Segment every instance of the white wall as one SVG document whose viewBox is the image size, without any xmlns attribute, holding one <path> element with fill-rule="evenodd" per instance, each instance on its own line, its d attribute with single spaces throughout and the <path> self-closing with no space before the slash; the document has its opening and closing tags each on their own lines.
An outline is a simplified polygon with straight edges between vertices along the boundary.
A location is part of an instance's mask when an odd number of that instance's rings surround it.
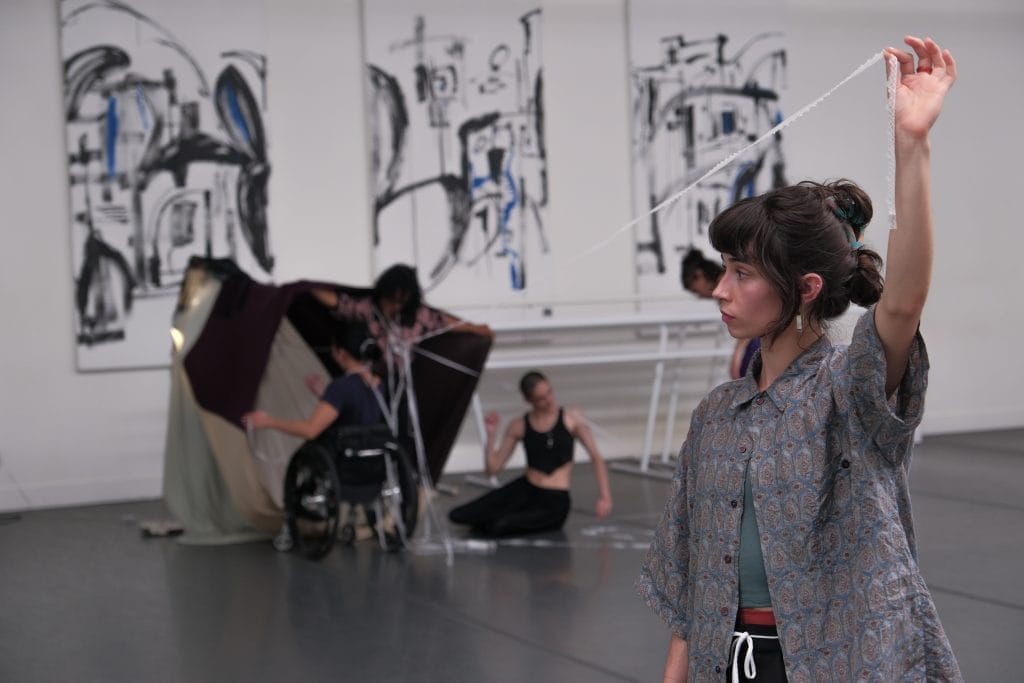
<svg viewBox="0 0 1024 683">
<path fill-rule="evenodd" d="M 56 2 L 4 0 L 0 5 L 0 199 L 6 215 L 1 229 L 6 250 L 0 283 L 0 510 L 159 495 L 168 382 L 165 370 L 78 374 L 74 366 L 69 236 Z M 934 285 L 923 325 L 933 365 L 925 432 L 1024 426 L 1018 342 L 1024 335 L 1024 309 L 1015 296 L 1024 242 L 1017 205 L 1024 145 L 1018 122 L 1024 103 L 1018 70 L 1022 65 L 1024 10 L 1010 0 L 985 0 L 964 11 L 958 3 L 903 3 L 899 14 L 886 4 L 791 0 L 789 8 L 791 64 L 790 110 L 825 91 L 878 48 L 912 30 L 933 35 L 955 50 L 962 74 L 934 135 L 934 175 L 938 249 Z M 306 276 L 369 283 L 371 274 L 358 4 L 353 0 L 267 0 L 270 77 L 271 223 L 282 281 Z M 555 253 L 573 254 L 630 219 L 625 9 L 622 0 L 555 0 L 544 3 L 545 88 L 551 198 L 550 233 Z M 791 178 L 847 175 L 863 183 L 884 208 L 884 156 L 877 130 L 883 85 L 880 66 L 787 131 Z M 610 433 L 607 450 L 614 455 L 636 450 L 649 372 L 609 371 L 603 385 L 593 372 L 553 374 L 563 398 L 584 405 Z M 633 292 L 630 240 L 624 237 L 610 247 L 559 271 L 555 290 L 561 298 L 601 299 Z M 510 374 L 494 374 L 484 380 L 484 395 L 504 410 L 518 409 Z M 478 466 L 478 451 L 467 436 L 452 455 L 450 471 Z M 875 244 L 884 242 L 884 228 L 872 226 Z M 625 405 L 622 386 L 634 386 Z"/>
<path fill-rule="evenodd" d="M 74 367 L 71 263 L 58 31 L 57 1 L 5 0 L 0 6 L 0 201 L 7 210 L 2 229 L 8 258 L 0 270 L 4 332 L 0 345 L 0 509 L 27 507 L 17 481 L 33 507 L 160 495 L 168 386 L 168 371 L 148 370 L 79 374 Z M 302 278 L 336 279 L 340 271 L 353 283 L 371 282 L 369 233 L 369 205 L 363 131 L 360 30 L 357 3 L 324 0 L 266 1 L 271 88 L 268 142 L 273 165 L 269 216 L 281 281 Z"/>
<path fill-rule="evenodd" d="M 790 86 L 798 101 L 808 101 L 844 73 L 838 66 L 860 64 L 872 47 L 898 40 L 905 31 L 934 36 L 953 50 L 961 74 L 933 134 L 933 192 L 936 222 L 936 255 L 933 284 L 922 324 L 932 363 L 927 410 L 923 426 L 926 434 L 1024 425 L 1024 401 L 1018 391 L 1024 376 L 1016 337 L 1024 330 L 1024 309 L 1014 292 L 1016 264 L 1024 244 L 1013 202 L 1024 176 L 1018 162 L 1024 152 L 1020 116 L 1024 108 L 1024 97 L 1016 71 L 1024 64 L 1024 6 L 994 0 L 960 12 L 953 3 L 925 13 L 903 5 L 901 13 L 852 9 L 852 4 L 832 3 L 823 11 L 815 3 L 791 12 L 794 40 L 792 58 L 794 73 L 827 55 L 837 70 L 819 64 L 803 78 L 797 76 Z M 812 176 L 848 174 L 868 186 L 876 202 L 883 206 L 885 196 L 877 161 L 882 159 L 876 136 L 865 138 L 861 133 L 875 115 L 882 82 L 872 84 L 865 74 L 847 90 L 859 100 L 842 99 L 840 107 L 821 107 L 828 116 L 811 115 L 793 130 L 795 164 Z M 881 223 L 875 221 L 867 238 L 881 245 Z"/>
</svg>

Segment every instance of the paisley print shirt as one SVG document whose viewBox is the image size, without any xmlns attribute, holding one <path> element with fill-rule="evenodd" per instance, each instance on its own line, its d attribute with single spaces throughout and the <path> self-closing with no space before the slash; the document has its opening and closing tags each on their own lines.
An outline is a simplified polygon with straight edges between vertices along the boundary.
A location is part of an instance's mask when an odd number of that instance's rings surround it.
<svg viewBox="0 0 1024 683">
<path fill-rule="evenodd" d="M 669 499 L 642 568 L 638 589 L 644 599 L 688 645 L 690 680 L 724 680 L 738 608 L 738 557 L 745 471 L 748 465 L 770 593 L 789 681 L 960 681 L 959 669 L 918 568 L 908 488 L 912 435 L 922 416 L 928 364 L 924 342 L 918 334 L 901 384 L 891 400 L 885 397 L 885 359 L 871 309 L 859 319 L 850 346 L 834 346 L 824 337 L 801 355 L 765 392 L 757 389 L 760 356 L 745 377 L 716 387 L 695 410 L 671 486 Z"/>
</svg>

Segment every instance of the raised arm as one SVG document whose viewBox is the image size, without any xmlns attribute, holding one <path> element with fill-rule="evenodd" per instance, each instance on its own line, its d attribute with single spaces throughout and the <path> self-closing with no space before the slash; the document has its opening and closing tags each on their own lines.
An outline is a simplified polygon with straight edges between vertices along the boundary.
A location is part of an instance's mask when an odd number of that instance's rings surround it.
<svg viewBox="0 0 1024 683">
<path fill-rule="evenodd" d="M 494 476 L 502 469 L 510 457 L 516 445 L 523 437 L 525 429 L 523 417 L 512 420 L 508 425 L 499 446 L 495 447 L 495 437 L 500 419 L 494 411 L 485 416 L 485 428 L 487 436 L 485 447 L 486 476 Z"/>
<path fill-rule="evenodd" d="M 569 408 L 566 413 L 566 424 L 572 434 L 581 442 L 592 461 L 599 492 L 595 507 L 595 513 L 598 518 L 607 517 L 611 512 L 613 505 L 607 468 L 604 460 L 601 455 L 586 418 L 580 410 L 575 408 Z"/>
<path fill-rule="evenodd" d="M 905 41 L 913 52 L 888 47 L 885 52 L 898 58 L 900 72 L 895 105 L 896 209 L 897 229 L 890 231 L 884 289 L 875 311 L 875 322 L 886 356 L 886 393 L 890 396 L 899 385 L 907 364 L 930 284 L 933 254 L 933 223 L 931 205 L 930 149 L 929 132 L 939 115 L 946 94 L 956 78 L 956 64 L 950 52 L 942 49 L 932 40 L 906 36 Z"/>
<path fill-rule="evenodd" d="M 338 306 L 339 297 L 337 291 L 332 289 L 315 288 L 310 291 L 312 295 L 326 307 L 333 310 Z"/>
<path fill-rule="evenodd" d="M 310 290 L 311 294 L 334 314 L 344 318 L 352 318 L 369 319 L 371 307 L 367 304 L 368 298 L 354 297 L 342 291 L 333 289 L 316 288 Z"/>
</svg>

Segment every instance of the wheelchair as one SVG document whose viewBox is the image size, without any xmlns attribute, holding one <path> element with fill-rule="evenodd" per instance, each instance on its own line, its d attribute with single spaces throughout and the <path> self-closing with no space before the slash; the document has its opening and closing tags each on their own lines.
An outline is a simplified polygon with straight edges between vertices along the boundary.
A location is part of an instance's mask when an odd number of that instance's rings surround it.
<svg viewBox="0 0 1024 683">
<path fill-rule="evenodd" d="M 288 528 L 294 547 L 309 559 L 320 560 L 330 551 L 337 540 L 351 546 L 356 536 L 352 518 L 357 509 L 362 509 L 370 526 L 375 529 L 380 546 L 391 552 L 401 549 L 414 531 L 419 509 L 419 476 L 406 453 L 385 424 L 367 427 L 328 428 L 318 439 L 305 442 L 290 458 L 284 482 L 284 504 Z M 341 524 L 342 506 L 346 502 L 350 506 L 348 520 Z"/>
</svg>

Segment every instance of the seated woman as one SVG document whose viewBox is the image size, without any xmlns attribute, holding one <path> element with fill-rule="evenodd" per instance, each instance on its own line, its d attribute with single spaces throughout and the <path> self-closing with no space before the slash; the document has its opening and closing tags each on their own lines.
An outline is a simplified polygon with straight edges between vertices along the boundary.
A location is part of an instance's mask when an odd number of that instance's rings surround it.
<svg viewBox="0 0 1024 683">
<path fill-rule="evenodd" d="M 309 440 L 315 439 L 328 427 L 335 423 L 339 426 L 368 426 L 384 422 L 380 405 L 373 388 L 379 381 L 370 371 L 368 366 L 375 343 L 365 324 L 354 321 L 338 323 L 333 333 L 331 353 L 334 359 L 345 373 L 324 386 L 323 378 L 313 375 L 306 378 L 306 383 L 321 399 L 307 418 L 300 420 L 291 420 L 275 417 L 261 410 L 252 411 L 243 416 L 243 423 L 256 429 L 272 428 Z"/>
<path fill-rule="evenodd" d="M 570 480 L 575 439 L 579 439 L 591 457 L 599 490 L 595 511 L 599 519 L 611 513 L 612 503 L 607 470 L 582 413 L 574 408 L 564 409 L 557 404 L 549 380 L 539 372 L 534 371 L 522 376 L 520 390 L 532 409 L 525 415 L 510 422 L 499 446 L 494 448 L 499 419 L 496 413 L 488 414 L 485 421 L 487 434 L 486 453 L 487 475 L 494 475 L 506 464 L 518 442 L 522 441 L 526 452 L 527 468 L 525 475 L 468 503 L 450 510 L 449 518 L 454 523 L 467 525 L 480 534 L 498 537 L 554 530 L 562 527 L 570 511 Z"/>
<path fill-rule="evenodd" d="M 723 272 L 723 267 L 719 264 L 707 259 L 699 249 L 691 248 L 683 257 L 681 265 L 681 281 L 683 288 L 701 298 L 712 299 L 712 294 Z M 760 348 L 760 338 L 737 340 L 730 364 L 730 379 L 738 379 L 746 375 L 747 369 L 755 354 Z"/>
</svg>

